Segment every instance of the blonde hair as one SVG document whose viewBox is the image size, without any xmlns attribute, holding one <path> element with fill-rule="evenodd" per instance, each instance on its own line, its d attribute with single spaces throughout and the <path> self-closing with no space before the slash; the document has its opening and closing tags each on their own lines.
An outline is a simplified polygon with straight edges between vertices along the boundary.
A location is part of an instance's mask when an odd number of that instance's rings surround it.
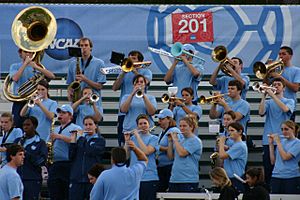
<svg viewBox="0 0 300 200">
<path fill-rule="evenodd" d="M 288 128 L 289 126 L 289 128 L 294 130 L 294 134 L 296 138 L 298 136 L 299 128 L 300 128 L 298 124 L 290 120 L 286 120 L 288 121 L 284 121 L 282 124 L 286 125 Z"/>
<path fill-rule="evenodd" d="M 185 117 L 184 116 L 181 120 L 180 118 L 180 121 L 185 121 L 191 128 L 192 126 L 192 132 L 194 132 L 194 130 L 198 127 L 197 122 L 195 115 L 189 115 Z"/>
<path fill-rule="evenodd" d="M 221 189 L 222 188 L 226 186 L 231 186 L 232 184 L 224 169 L 220 167 L 216 167 L 210 171 L 209 175 L 211 179 L 214 179 L 219 181 L 221 185 Z"/>
</svg>

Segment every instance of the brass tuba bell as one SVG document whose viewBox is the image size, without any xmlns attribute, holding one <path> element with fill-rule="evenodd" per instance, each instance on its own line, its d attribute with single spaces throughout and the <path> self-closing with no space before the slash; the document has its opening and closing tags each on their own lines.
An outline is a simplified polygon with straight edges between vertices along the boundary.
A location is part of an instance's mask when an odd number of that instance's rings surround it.
<svg viewBox="0 0 300 200">
<path fill-rule="evenodd" d="M 50 11 L 45 8 L 38 6 L 32 6 L 22 10 L 15 18 L 12 25 L 11 32 L 12 38 L 17 46 L 21 49 L 28 52 L 33 52 L 34 56 L 33 61 L 42 68 L 46 68 L 40 63 L 41 58 L 43 54 L 43 50 L 52 42 L 55 37 L 57 29 L 56 19 Z M 38 82 L 44 78 L 44 74 L 36 73 L 33 77 L 26 81 L 19 89 L 17 95 L 12 93 L 12 79 L 9 75 L 5 78 L 3 89 L 3 93 L 6 99 L 10 101 L 23 101 L 28 99 L 36 93 L 37 87 Z"/>
<path fill-rule="evenodd" d="M 212 60 L 215 62 L 219 62 L 221 66 L 221 71 L 225 74 L 229 76 L 233 76 L 232 75 L 229 70 L 228 67 L 232 67 L 230 68 L 235 69 L 235 65 L 232 62 L 227 56 L 228 53 L 226 47 L 221 45 L 220 45 L 216 47 L 215 47 L 211 54 Z"/>
<path fill-rule="evenodd" d="M 269 74 L 273 72 L 280 74 L 278 75 L 282 74 L 283 70 L 284 63 L 283 62 L 280 58 L 279 60 L 273 62 L 269 64 L 265 64 L 259 61 L 254 63 L 253 67 L 253 71 L 257 78 L 262 79 L 268 78 Z"/>
</svg>

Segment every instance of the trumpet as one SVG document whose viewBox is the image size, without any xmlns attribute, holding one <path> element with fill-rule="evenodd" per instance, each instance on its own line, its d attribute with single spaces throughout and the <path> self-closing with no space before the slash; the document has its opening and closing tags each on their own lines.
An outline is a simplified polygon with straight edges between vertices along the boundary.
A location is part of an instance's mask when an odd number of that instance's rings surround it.
<svg viewBox="0 0 300 200">
<path fill-rule="evenodd" d="M 280 58 L 278 61 L 275 61 L 269 64 L 265 64 L 259 61 L 254 63 L 253 67 L 253 71 L 257 78 L 262 79 L 268 78 L 269 74 L 273 72 L 278 73 L 280 75 L 282 74 L 283 70 L 284 63 L 283 62 Z"/>
<path fill-rule="evenodd" d="M 136 93 L 135 96 L 138 98 L 142 98 L 143 96 L 142 88 L 139 88 Z"/>
<path fill-rule="evenodd" d="M 203 96 L 203 95 L 199 97 L 199 103 L 202 104 L 215 104 L 219 98 L 223 97 L 229 94 L 230 93 L 226 93 L 224 94 L 220 94 L 208 97 Z"/>
<path fill-rule="evenodd" d="M 76 135 L 77 138 L 77 135 L 82 136 L 83 136 L 84 133 L 93 133 L 93 131 L 85 130 L 73 130 L 69 131 L 69 133 L 73 134 L 77 134 Z"/>
<path fill-rule="evenodd" d="M 128 134 L 133 135 L 134 131 L 140 132 L 145 130 L 139 129 L 135 129 L 133 130 L 124 132 L 124 134 Z M 154 125 L 154 126 L 148 129 L 147 131 L 150 133 L 154 130 L 157 126 Z"/>
<path fill-rule="evenodd" d="M 151 61 L 135 62 L 134 62 L 129 58 L 125 58 L 123 61 L 121 66 L 118 65 L 110 67 L 102 68 L 100 69 L 101 73 L 106 75 L 107 74 L 117 73 L 126 72 L 126 73 L 131 71 L 135 68 L 144 68 L 149 67 L 152 63 Z M 135 67 L 138 66 L 140 67 Z"/>
<path fill-rule="evenodd" d="M 31 108 L 33 108 L 35 105 L 35 101 L 42 98 L 42 96 L 40 95 L 36 96 L 35 98 L 31 99 L 28 100 L 27 106 Z"/>
<path fill-rule="evenodd" d="M 263 85 L 258 82 L 254 82 L 252 86 L 252 88 L 253 90 L 258 92 L 261 93 L 265 94 L 267 89 L 273 90 L 271 91 L 275 94 L 277 90 L 275 87 L 267 86 Z"/>
<path fill-rule="evenodd" d="M 177 97 L 170 96 L 169 94 L 165 93 L 164 93 L 161 98 L 162 102 L 164 103 L 168 103 L 172 101 L 179 100 L 184 101 L 185 99 Z"/>
<path fill-rule="evenodd" d="M 95 93 L 94 93 L 90 95 L 89 99 L 92 103 L 97 102 L 99 101 L 100 97 Z"/>
</svg>

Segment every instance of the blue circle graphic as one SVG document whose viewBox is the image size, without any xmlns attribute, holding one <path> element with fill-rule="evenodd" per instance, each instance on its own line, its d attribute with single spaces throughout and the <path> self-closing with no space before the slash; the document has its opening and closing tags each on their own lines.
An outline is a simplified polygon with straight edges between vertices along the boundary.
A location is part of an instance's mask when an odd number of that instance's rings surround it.
<svg viewBox="0 0 300 200">
<path fill-rule="evenodd" d="M 68 54 L 68 47 L 72 47 L 77 46 L 78 42 L 81 37 L 83 37 L 83 33 L 80 27 L 77 23 L 70 19 L 64 18 L 58 18 L 57 21 L 57 33 L 55 38 L 53 41 L 45 51 L 47 55 L 56 60 L 66 60 L 71 58 Z"/>
</svg>

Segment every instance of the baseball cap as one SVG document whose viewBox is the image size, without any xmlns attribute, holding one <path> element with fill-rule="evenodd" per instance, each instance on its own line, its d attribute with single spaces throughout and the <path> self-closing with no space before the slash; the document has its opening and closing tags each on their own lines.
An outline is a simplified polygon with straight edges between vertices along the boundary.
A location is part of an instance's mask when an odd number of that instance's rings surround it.
<svg viewBox="0 0 300 200">
<path fill-rule="evenodd" d="M 73 110 L 71 106 L 66 104 L 62 105 L 61 107 L 59 107 L 56 109 L 57 113 L 62 112 L 60 111 L 67 112 L 68 112 L 72 114 L 73 116 Z"/>
<path fill-rule="evenodd" d="M 169 117 L 173 118 L 173 112 L 169 109 L 163 109 L 158 113 L 160 114 L 155 115 L 155 117 L 160 119 L 164 118 Z"/>
</svg>

